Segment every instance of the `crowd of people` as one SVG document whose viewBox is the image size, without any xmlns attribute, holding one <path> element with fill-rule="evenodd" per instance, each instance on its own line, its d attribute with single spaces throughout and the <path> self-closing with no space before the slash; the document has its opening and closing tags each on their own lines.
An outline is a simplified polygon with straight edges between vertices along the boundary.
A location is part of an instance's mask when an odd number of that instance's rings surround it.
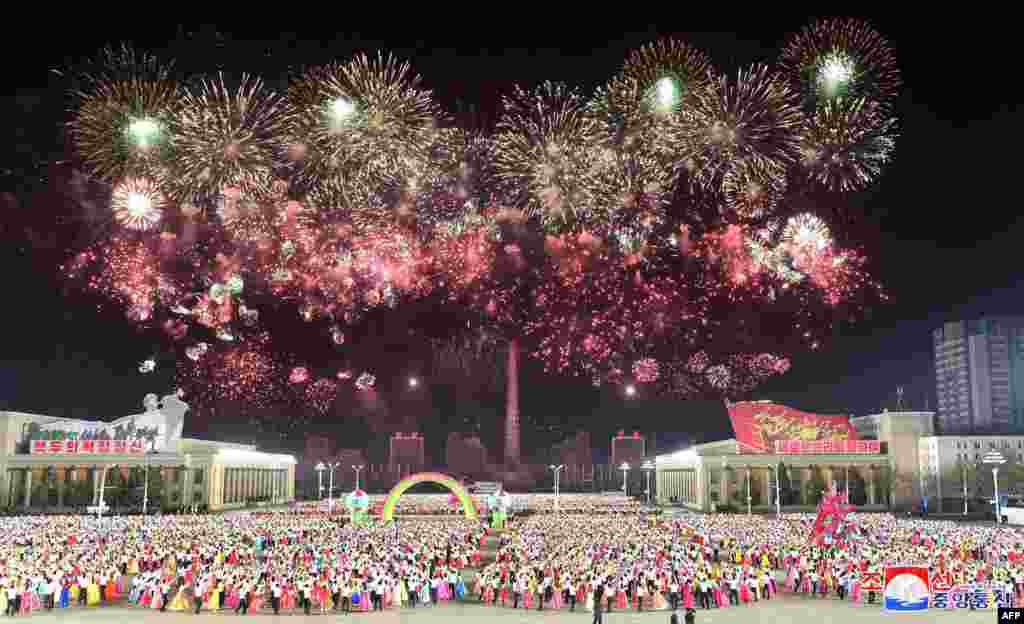
<svg viewBox="0 0 1024 624">
<path fill-rule="evenodd" d="M 127 600 L 136 607 L 168 611 L 302 612 L 376 610 L 467 600 L 511 608 L 580 610 L 710 609 L 750 606 L 787 591 L 812 599 L 831 598 L 867 602 L 881 598 L 864 589 L 865 580 L 892 562 L 929 564 L 932 578 L 961 583 L 999 584 L 1014 604 L 1024 604 L 1024 533 L 1018 529 L 853 513 L 843 533 L 828 544 L 812 545 L 813 515 L 757 516 L 693 513 L 670 519 L 643 515 L 537 514 L 513 518 L 497 538 L 496 561 L 482 561 L 486 524 L 458 518 L 401 518 L 395 523 L 352 526 L 336 515 L 305 513 L 240 514 L 97 518 L 82 516 L 0 518 L 0 529 L 6 537 L 0 547 L 0 609 L 14 616 L 42 609 L 77 608 Z"/>
</svg>

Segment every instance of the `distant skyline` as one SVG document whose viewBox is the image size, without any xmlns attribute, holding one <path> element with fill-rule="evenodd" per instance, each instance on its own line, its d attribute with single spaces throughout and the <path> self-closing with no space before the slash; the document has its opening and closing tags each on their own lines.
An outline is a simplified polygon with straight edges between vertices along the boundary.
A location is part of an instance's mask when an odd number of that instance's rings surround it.
<svg viewBox="0 0 1024 624">
<path fill-rule="evenodd" d="M 928 20 L 887 17 L 873 22 L 893 41 L 907 87 L 899 105 L 902 131 L 892 166 L 874 190 L 850 198 L 849 214 L 858 222 L 847 237 L 862 244 L 892 300 L 841 334 L 823 352 L 798 356 L 788 373 L 761 386 L 751 398 L 768 399 L 818 413 L 866 415 L 895 405 L 897 387 L 903 386 L 905 404 L 916 409 L 936 408 L 931 331 L 947 320 L 1024 313 L 1024 272 L 1015 260 L 1024 232 L 1013 189 L 1021 124 L 1013 80 L 1016 63 L 1009 26 L 974 17 L 932 17 Z M 100 22 L 76 24 L 50 36 L 67 44 L 24 62 L 14 77 L 15 95 L 0 98 L 0 137 L 11 149 L 0 157 L 0 200 L 6 217 L 0 225 L 8 302 L 0 313 L 8 336 L 0 356 L 0 409 L 107 420 L 139 411 L 144 394 L 171 391 L 173 362 L 161 361 L 153 375 L 139 375 L 138 362 L 152 355 L 152 343 L 129 327 L 120 315 L 69 300 L 55 271 L 69 242 L 56 234 L 61 203 L 69 201 L 67 189 L 56 188 L 44 204 L 28 205 L 16 195 L 32 162 L 60 159 L 60 125 L 66 100 L 49 70 L 71 57 L 82 58 L 136 30 Z M 612 36 L 575 30 L 569 43 L 563 32 L 485 30 L 473 41 L 465 34 L 391 32 L 386 42 L 379 37 L 351 37 L 351 45 L 325 45 L 334 33 L 263 33 L 224 25 L 224 43 L 207 57 L 180 57 L 181 65 L 278 74 L 289 65 L 342 55 L 350 48 L 385 46 L 410 58 L 452 111 L 457 101 L 476 105 L 483 124 L 494 117 L 499 93 L 514 83 L 526 84 L 544 79 L 567 80 L 589 87 L 612 73 L 625 51 L 654 38 L 655 30 Z M 683 402 L 639 396 L 630 400 L 579 381 L 569 383 L 543 375 L 535 365 L 527 364 L 522 385 L 523 421 L 567 431 L 592 427 L 595 447 L 618 428 L 682 432 L 699 439 L 714 439 L 730 432 L 723 406 L 701 401 Z M 485 434 L 501 414 L 501 388 L 468 392 L 426 379 L 419 395 L 382 390 L 374 404 L 338 403 L 338 417 L 357 413 L 369 433 L 417 420 L 430 430 L 443 431 L 467 419 L 481 422 Z M 810 19 L 777 15 L 774 19 L 681 20 L 699 33 L 679 33 L 727 70 L 757 60 L 771 60 L 786 31 L 800 28 Z M 413 352 L 397 351 L 379 366 L 381 383 L 406 377 Z M 184 49 L 173 26 L 149 28 L 143 45 Z M 186 426 L 213 427 L 193 412 Z M 361 348 L 368 353 L 380 350 L 370 337 Z M 6 58 L 20 58 L 10 40 Z M 950 66 L 976 58 L 961 71 Z M 321 423 L 339 431 L 350 424 Z"/>
</svg>

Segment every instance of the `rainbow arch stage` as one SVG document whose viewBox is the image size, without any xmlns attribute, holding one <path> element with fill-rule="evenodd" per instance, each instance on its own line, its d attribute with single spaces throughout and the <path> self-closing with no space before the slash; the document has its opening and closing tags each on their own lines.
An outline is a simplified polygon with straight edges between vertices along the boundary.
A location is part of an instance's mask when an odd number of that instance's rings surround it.
<svg viewBox="0 0 1024 624">
<path fill-rule="evenodd" d="M 389 493 L 382 509 L 380 519 L 385 522 L 393 520 L 395 507 L 400 496 L 411 487 L 419 483 L 428 482 L 436 483 L 449 489 L 458 499 L 462 506 L 466 519 L 477 520 L 478 516 L 476 508 L 468 493 L 460 483 L 451 476 L 440 473 L 425 472 L 408 476 L 395 485 Z"/>
</svg>

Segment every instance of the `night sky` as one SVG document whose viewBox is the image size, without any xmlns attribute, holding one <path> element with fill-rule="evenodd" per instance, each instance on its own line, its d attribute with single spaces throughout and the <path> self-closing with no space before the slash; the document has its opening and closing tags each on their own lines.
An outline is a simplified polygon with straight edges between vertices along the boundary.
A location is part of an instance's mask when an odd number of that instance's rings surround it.
<svg viewBox="0 0 1024 624">
<path fill-rule="evenodd" d="M 1024 313 L 1020 243 L 1024 236 L 1017 185 L 1021 123 L 1016 107 L 1020 99 L 1012 26 L 961 15 L 915 15 L 911 18 L 871 20 L 893 45 L 906 83 L 899 106 L 902 129 L 894 161 L 872 191 L 849 198 L 849 215 L 858 223 L 846 236 L 865 245 L 875 273 L 890 294 L 891 302 L 840 335 L 826 351 L 797 358 L 790 372 L 762 386 L 754 395 L 816 412 L 866 414 L 895 404 L 897 386 L 905 386 L 905 399 L 913 408 L 935 407 L 930 331 L 947 317 Z M 0 191 L 4 192 L 0 255 L 5 269 L 4 339 L 0 357 L 0 409 L 107 420 L 140 410 L 144 393 L 170 391 L 172 362 L 147 377 L 137 373 L 138 362 L 152 353 L 151 341 L 128 326 L 121 316 L 68 296 L 56 270 L 76 229 L 61 221 L 69 177 L 66 168 L 43 165 L 67 158 L 60 128 L 68 101 L 62 80 L 49 69 L 65 68 L 140 29 L 95 17 L 46 23 L 46 51 L 25 49 L 19 41 L 3 40 L 3 57 L 16 66 L 0 111 Z M 250 71 L 283 88 L 288 68 L 346 58 L 354 51 L 385 49 L 410 59 L 447 109 L 485 128 L 496 119 L 499 95 L 513 84 L 531 85 L 550 78 L 593 88 L 615 72 L 627 52 L 663 34 L 676 34 L 708 53 L 719 68 L 730 72 L 753 61 L 773 62 L 784 35 L 810 21 L 806 16 L 697 17 L 667 14 L 657 27 L 616 35 L 588 24 L 547 21 L 519 26 L 466 28 L 466 32 L 425 27 L 419 33 L 404 25 L 378 34 L 324 33 L 297 24 L 284 33 L 226 23 L 217 27 L 159 26 L 160 20 L 144 20 L 146 36 L 132 42 L 165 58 L 172 57 L 185 72 Z M 686 435 L 698 439 L 720 439 L 730 430 L 721 404 L 637 398 L 627 403 L 616 394 L 546 377 L 528 367 L 522 381 L 523 418 L 555 427 L 555 435 L 586 426 L 600 448 L 607 434 L 621 426 L 659 432 L 661 448 Z M 420 420 L 429 433 L 473 419 L 491 432 L 502 411 L 501 385 L 488 392 L 466 392 L 450 385 L 434 387 L 413 398 L 387 391 L 386 375 L 402 382 L 411 371 L 406 357 L 379 362 L 383 408 L 374 413 L 394 430 Z M 44 171 L 50 180 L 47 195 L 29 201 L 25 192 Z M 198 434 L 220 435 L 220 425 L 195 416 L 189 426 Z M 382 350 L 367 329 L 362 349 Z M 338 415 L 371 408 L 340 404 Z M 430 442 L 436 453 L 441 435 Z"/>
</svg>

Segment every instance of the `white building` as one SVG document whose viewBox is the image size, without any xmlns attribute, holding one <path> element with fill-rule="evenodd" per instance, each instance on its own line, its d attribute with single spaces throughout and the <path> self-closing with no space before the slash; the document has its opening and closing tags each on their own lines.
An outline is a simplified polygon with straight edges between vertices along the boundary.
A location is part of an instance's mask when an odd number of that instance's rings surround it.
<svg viewBox="0 0 1024 624">
<path fill-rule="evenodd" d="M 922 436 L 918 444 L 918 453 L 920 490 L 932 501 L 943 499 L 958 499 L 962 505 L 963 492 L 966 484 L 969 499 L 991 495 L 990 472 L 986 469 L 978 476 L 979 467 L 983 467 L 984 454 L 994 451 L 1000 452 L 1009 464 L 1024 464 L 1024 435 L 989 436 L 975 435 Z M 933 503 L 929 508 L 936 509 Z"/>
<path fill-rule="evenodd" d="M 188 406 L 172 394 L 159 402 L 154 394 L 145 399 L 146 412 L 108 422 L 78 420 L 15 412 L 0 412 L 0 506 L 12 508 L 53 507 L 64 508 L 65 494 L 82 485 L 91 489 L 92 505 L 102 504 L 108 475 L 116 470 L 126 477 L 131 469 L 160 470 L 164 490 L 147 495 L 176 507 L 204 506 L 211 510 L 241 508 L 253 499 L 270 503 L 292 502 L 295 495 L 295 459 L 292 455 L 263 453 L 253 446 L 182 438 L 183 423 Z"/>
</svg>

